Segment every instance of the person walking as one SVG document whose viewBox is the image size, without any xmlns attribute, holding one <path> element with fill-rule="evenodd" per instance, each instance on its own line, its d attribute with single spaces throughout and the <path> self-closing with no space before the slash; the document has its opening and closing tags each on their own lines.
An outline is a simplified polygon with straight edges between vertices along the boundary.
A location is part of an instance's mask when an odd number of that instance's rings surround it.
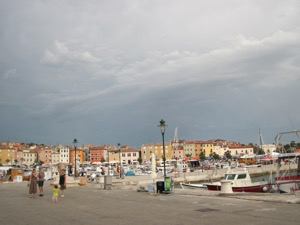
<svg viewBox="0 0 300 225">
<path fill-rule="evenodd" d="M 40 165 L 39 169 L 38 178 L 38 182 L 39 192 L 40 192 L 39 196 L 43 196 L 44 195 L 43 193 L 43 189 L 44 181 L 45 173 L 42 167 Z"/>
<path fill-rule="evenodd" d="M 35 168 L 32 170 L 32 174 L 30 175 L 29 186 L 29 197 L 31 198 L 35 198 L 35 194 L 37 193 L 37 179 L 38 175 Z"/>
<path fill-rule="evenodd" d="M 61 191 L 61 197 L 65 197 L 64 195 L 64 191 L 66 188 L 66 176 L 64 168 L 61 172 L 59 180 L 59 183 Z"/>
</svg>

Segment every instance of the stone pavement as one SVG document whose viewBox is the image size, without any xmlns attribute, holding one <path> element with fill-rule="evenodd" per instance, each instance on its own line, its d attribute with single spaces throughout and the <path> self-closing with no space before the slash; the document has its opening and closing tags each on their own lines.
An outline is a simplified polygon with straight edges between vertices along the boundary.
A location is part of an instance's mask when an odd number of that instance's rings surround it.
<svg viewBox="0 0 300 225">
<path fill-rule="evenodd" d="M 4 184 L 0 184 L 0 224 L 3 225 L 30 225 L 43 224 L 41 225 L 84 224 L 140 224 L 144 225 L 153 224 L 164 224 L 162 225 L 174 224 L 178 225 L 183 224 L 225 224 L 264 224 L 281 224 L 300 224 L 299 211 L 300 213 L 300 204 L 291 204 L 280 202 L 271 202 L 223 197 L 213 194 L 207 194 L 196 195 L 197 189 L 190 192 L 186 190 L 178 191 L 170 195 L 163 195 L 144 192 L 138 192 L 134 190 L 117 189 L 111 190 L 100 190 L 96 184 L 91 184 L 81 187 L 68 187 L 66 193 L 66 198 L 59 198 L 58 204 L 51 204 L 51 196 L 52 190 L 48 182 L 46 182 L 44 197 L 28 198 L 28 189 L 25 182 L 22 183 Z"/>
</svg>

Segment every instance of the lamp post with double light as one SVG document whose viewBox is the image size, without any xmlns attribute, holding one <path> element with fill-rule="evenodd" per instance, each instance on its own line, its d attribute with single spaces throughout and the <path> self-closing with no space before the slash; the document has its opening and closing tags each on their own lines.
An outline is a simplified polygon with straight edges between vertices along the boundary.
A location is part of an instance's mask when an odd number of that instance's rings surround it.
<svg viewBox="0 0 300 225">
<path fill-rule="evenodd" d="M 160 121 L 160 124 L 158 125 L 160 128 L 162 136 L 163 146 L 163 155 L 164 171 L 164 179 L 166 176 L 166 161 L 165 150 L 165 146 L 164 139 L 165 129 L 167 125 L 166 125 L 164 120 L 162 118 Z"/>
</svg>

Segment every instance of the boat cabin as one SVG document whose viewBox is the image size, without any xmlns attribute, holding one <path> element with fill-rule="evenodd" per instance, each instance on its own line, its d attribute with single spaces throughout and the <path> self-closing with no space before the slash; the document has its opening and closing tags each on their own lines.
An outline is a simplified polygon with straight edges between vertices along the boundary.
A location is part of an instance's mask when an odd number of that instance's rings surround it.
<svg viewBox="0 0 300 225">
<path fill-rule="evenodd" d="M 249 174 L 247 170 L 245 170 L 243 171 L 227 172 L 224 177 L 225 180 L 233 180 L 240 181 L 238 180 L 246 181 L 250 181 L 251 183 L 251 179 Z"/>
</svg>

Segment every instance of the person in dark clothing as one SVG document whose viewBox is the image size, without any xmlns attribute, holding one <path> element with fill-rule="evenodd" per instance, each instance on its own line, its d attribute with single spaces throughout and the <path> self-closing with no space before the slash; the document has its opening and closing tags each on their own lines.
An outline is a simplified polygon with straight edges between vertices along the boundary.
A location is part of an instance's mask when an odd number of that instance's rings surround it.
<svg viewBox="0 0 300 225">
<path fill-rule="evenodd" d="M 66 176 L 64 168 L 61 172 L 59 180 L 59 182 L 61 193 L 61 197 L 64 197 L 64 191 L 66 188 Z"/>
<path fill-rule="evenodd" d="M 45 173 L 42 167 L 40 165 L 39 169 L 38 178 L 38 182 L 39 192 L 40 192 L 39 196 L 43 196 L 43 187 L 44 183 Z"/>
</svg>

